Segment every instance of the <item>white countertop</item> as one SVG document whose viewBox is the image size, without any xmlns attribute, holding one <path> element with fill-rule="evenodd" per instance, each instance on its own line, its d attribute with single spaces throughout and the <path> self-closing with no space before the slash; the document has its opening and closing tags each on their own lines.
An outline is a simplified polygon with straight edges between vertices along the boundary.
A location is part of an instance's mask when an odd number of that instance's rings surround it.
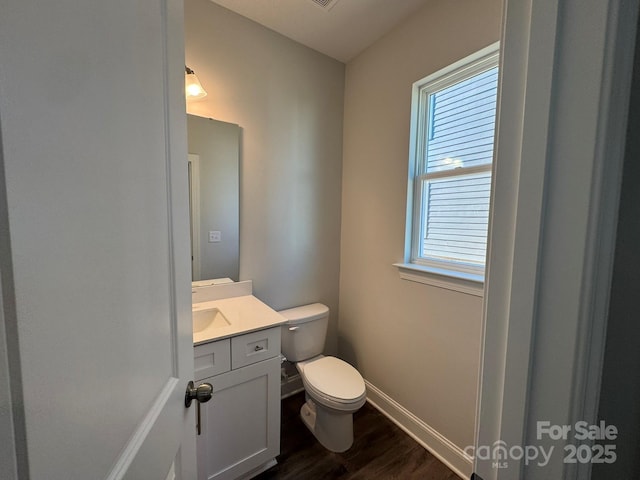
<svg viewBox="0 0 640 480">
<path fill-rule="evenodd" d="M 231 324 L 229 325 L 214 327 L 209 327 L 199 332 L 194 332 L 193 337 L 194 346 L 250 332 L 268 328 L 286 323 L 287 319 L 252 295 L 234 297 L 192 304 L 192 312 L 217 308 Z"/>
</svg>

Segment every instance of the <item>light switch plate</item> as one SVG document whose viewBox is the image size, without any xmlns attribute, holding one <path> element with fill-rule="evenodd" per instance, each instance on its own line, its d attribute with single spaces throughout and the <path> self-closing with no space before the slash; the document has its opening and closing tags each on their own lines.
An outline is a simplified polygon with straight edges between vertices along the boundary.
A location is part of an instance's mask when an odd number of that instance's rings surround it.
<svg viewBox="0 0 640 480">
<path fill-rule="evenodd" d="M 209 235 L 208 242 L 211 243 L 216 243 L 221 242 L 221 231 L 209 231 Z"/>
</svg>

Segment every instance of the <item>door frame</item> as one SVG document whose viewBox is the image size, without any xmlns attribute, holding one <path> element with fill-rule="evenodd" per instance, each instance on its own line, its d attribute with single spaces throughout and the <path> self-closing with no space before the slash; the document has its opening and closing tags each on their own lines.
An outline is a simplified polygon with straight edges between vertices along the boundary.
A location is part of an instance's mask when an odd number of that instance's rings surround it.
<svg viewBox="0 0 640 480">
<path fill-rule="evenodd" d="M 596 424 L 624 149 L 624 143 L 638 11 L 638 0 L 589 1 L 589 6 L 577 0 L 505 0 L 503 13 L 500 96 L 486 288 L 483 318 L 483 336 L 476 421 L 475 446 L 492 446 L 499 441 L 522 446 L 535 439 L 535 422 L 546 413 L 553 412 L 552 423 L 571 425 L 581 419 Z M 574 242 L 583 254 L 567 267 L 574 269 L 572 276 L 552 276 L 554 265 L 550 265 L 559 253 L 552 240 L 559 240 L 558 213 L 568 203 L 557 190 L 564 184 L 584 189 L 589 199 L 575 214 L 585 219 L 584 229 L 571 231 L 562 241 Z M 527 469 L 521 460 L 509 459 L 508 468 L 498 469 L 488 460 L 474 459 L 474 473 L 484 479 L 548 478 L 548 471 Z M 587 65 L 595 65 L 600 74 L 580 78 L 580 89 L 594 92 L 592 106 L 598 114 L 585 117 L 582 106 L 559 94 L 573 78 L 570 70 L 579 72 Z M 574 296 L 564 298 L 572 315 L 564 316 L 560 333 L 547 317 L 554 304 L 548 291 L 568 292 L 567 277 L 575 281 Z M 590 465 L 563 465 L 561 455 L 552 467 L 555 478 L 590 478 Z M 589 172 L 576 181 L 575 170 L 557 168 L 557 151 L 566 153 L 561 162 Z M 569 134 L 583 126 L 581 142 Z M 589 13 L 588 21 L 580 17 L 580 8 Z M 557 383 L 558 378 L 566 378 L 569 388 Z M 554 358 L 557 362 L 557 368 L 547 368 Z"/>
</svg>

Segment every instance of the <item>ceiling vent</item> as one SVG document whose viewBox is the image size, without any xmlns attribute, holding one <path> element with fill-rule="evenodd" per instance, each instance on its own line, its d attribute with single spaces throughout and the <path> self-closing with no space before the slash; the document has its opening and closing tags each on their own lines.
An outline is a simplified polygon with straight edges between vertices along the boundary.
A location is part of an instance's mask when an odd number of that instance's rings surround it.
<svg viewBox="0 0 640 480">
<path fill-rule="evenodd" d="M 326 11 L 328 11 L 339 1 L 337 0 L 309 0 L 310 2 Z"/>
</svg>

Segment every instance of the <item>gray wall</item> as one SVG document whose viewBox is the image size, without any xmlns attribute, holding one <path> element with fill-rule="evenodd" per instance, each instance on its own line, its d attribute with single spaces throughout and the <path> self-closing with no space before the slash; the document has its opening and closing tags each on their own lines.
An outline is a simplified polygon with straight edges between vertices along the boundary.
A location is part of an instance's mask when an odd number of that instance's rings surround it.
<svg viewBox="0 0 640 480">
<path fill-rule="evenodd" d="M 255 295 L 274 308 L 280 309 L 318 301 L 328 305 L 332 312 L 326 352 L 336 353 L 341 202 L 342 143 L 344 64 L 305 47 L 207 0 L 185 0 L 185 34 L 186 64 L 195 71 L 208 93 L 204 99 L 189 103 L 189 113 L 238 124 L 242 128 L 240 200 L 240 279 L 253 279 Z"/>
<path fill-rule="evenodd" d="M 500 35 L 501 4 L 499 0 L 462 0 L 454 2 L 434 0 L 347 64 L 345 94 L 339 343 L 340 356 L 355 364 L 368 381 L 459 447 L 473 444 L 474 425 L 481 338 L 482 298 L 400 279 L 397 270 L 392 264 L 403 260 L 409 139 L 411 87 L 414 82 L 498 40 Z"/>
<path fill-rule="evenodd" d="M 239 167 L 240 129 L 238 125 L 190 115 L 187 120 L 188 142 L 189 153 L 199 155 L 200 212 L 200 280 L 228 277 L 236 281 L 239 279 Z M 208 231 L 220 231 L 222 240 L 213 244 L 208 241 Z"/>
</svg>

